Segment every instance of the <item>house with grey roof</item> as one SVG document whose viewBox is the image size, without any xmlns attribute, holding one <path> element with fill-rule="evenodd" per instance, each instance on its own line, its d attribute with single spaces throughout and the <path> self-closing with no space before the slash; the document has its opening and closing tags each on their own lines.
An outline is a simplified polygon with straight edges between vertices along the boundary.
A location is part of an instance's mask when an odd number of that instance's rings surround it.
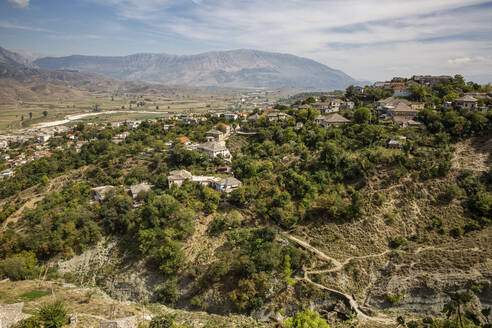
<svg viewBox="0 0 492 328">
<path fill-rule="evenodd" d="M 220 155 L 224 158 L 227 159 L 231 157 L 231 155 L 224 142 L 220 142 L 212 141 L 213 142 L 208 142 L 201 144 L 198 145 L 196 149 L 200 152 L 204 154 L 213 158 L 215 158 Z"/>
<path fill-rule="evenodd" d="M 247 117 L 247 121 L 250 123 L 253 123 L 261 119 L 261 117 L 258 113 L 254 113 L 256 114 L 253 114 Z"/>
<path fill-rule="evenodd" d="M 140 184 L 134 185 L 130 187 L 130 192 L 132 196 L 133 200 L 136 200 L 140 192 L 148 192 L 152 189 L 153 185 L 151 184 L 146 183 L 142 183 Z"/>
<path fill-rule="evenodd" d="M 282 121 L 287 119 L 291 116 L 282 112 L 271 112 L 267 114 L 267 121 L 271 122 L 276 121 Z"/>
<path fill-rule="evenodd" d="M 477 107 L 478 100 L 475 98 L 469 95 L 466 95 L 457 99 L 453 102 L 454 107 L 458 108 L 459 109 L 476 109 Z"/>
<path fill-rule="evenodd" d="M 214 188 L 220 192 L 227 193 L 229 193 L 238 188 L 242 185 L 242 182 L 235 178 L 231 176 L 228 177 L 224 178 L 223 178 L 219 180 L 214 183 Z"/>
<path fill-rule="evenodd" d="M 173 184 L 177 184 L 179 188 L 185 180 L 188 180 L 192 178 L 192 174 L 189 171 L 185 170 L 175 170 L 170 172 L 167 178 L 168 180 L 169 187 L 170 189 Z"/>
<path fill-rule="evenodd" d="M 315 118 L 315 123 L 321 125 L 322 127 L 327 128 L 330 126 L 338 126 L 350 123 L 350 120 L 349 120 L 337 113 L 333 113 L 335 114 L 327 115 L 321 115 Z"/>
</svg>

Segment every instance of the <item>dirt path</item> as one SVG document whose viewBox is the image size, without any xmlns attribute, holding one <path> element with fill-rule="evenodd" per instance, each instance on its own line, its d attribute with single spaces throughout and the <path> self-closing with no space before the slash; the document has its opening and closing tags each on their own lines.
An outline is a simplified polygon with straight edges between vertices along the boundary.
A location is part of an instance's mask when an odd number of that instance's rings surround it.
<svg viewBox="0 0 492 328">
<path fill-rule="evenodd" d="M 321 258 L 328 261 L 334 265 L 334 268 L 317 271 L 310 271 L 304 270 L 304 277 L 298 277 L 295 279 L 305 281 L 323 290 L 326 290 L 343 298 L 348 302 L 350 306 L 357 314 L 359 319 L 363 321 L 372 321 L 387 325 L 395 324 L 394 318 L 380 317 L 373 317 L 366 314 L 360 307 L 355 299 L 350 295 L 343 292 L 320 284 L 312 281 L 309 277 L 310 274 L 324 273 L 331 272 L 335 272 L 340 270 L 353 259 L 360 259 L 383 256 L 391 251 L 390 250 L 377 254 L 347 258 L 343 263 L 326 254 L 308 243 L 296 237 L 287 234 L 283 234 L 285 237 L 317 255 Z"/>
</svg>

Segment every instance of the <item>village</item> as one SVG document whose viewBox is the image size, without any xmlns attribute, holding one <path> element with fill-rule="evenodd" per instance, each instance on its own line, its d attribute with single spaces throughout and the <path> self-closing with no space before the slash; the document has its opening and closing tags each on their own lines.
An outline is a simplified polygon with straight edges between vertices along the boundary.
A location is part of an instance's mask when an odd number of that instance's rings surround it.
<svg viewBox="0 0 492 328">
<path fill-rule="evenodd" d="M 161 119 L 147 120 L 151 122 L 162 122 L 164 132 L 178 125 L 198 125 L 214 118 L 227 123 L 219 123 L 206 133 L 206 142 L 193 142 L 185 135 L 174 141 L 184 144 L 188 150 L 195 151 L 211 158 L 221 158 L 228 164 L 221 170 L 232 177 L 228 180 L 211 177 L 193 176 L 187 171 L 175 173 L 169 175 L 170 187 L 173 180 L 178 186 L 187 179 L 211 186 L 220 191 L 229 193 L 240 185 L 240 181 L 234 179 L 230 167 L 232 156 L 226 145 L 227 140 L 233 133 L 255 135 L 254 127 L 245 128 L 240 125 L 253 125 L 263 121 L 270 125 L 289 121 L 293 117 L 289 113 L 312 109 L 320 113 L 313 122 L 326 129 L 332 126 L 340 126 L 352 123 L 344 113 L 352 111 L 356 108 L 356 104 L 345 96 L 337 94 L 310 97 L 310 101 L 290 103 L 283 101 L 276 104 L 268 102 L 256 103 L 254 93 L 242 96 L 240 103 L 257 106 L 255 110 L 243 111 L 209 111 L 205 113 L 169 113 Z M 83 146 L 91 141 L 78 138 L 73 122 L 62 121 L 60 125 L 36 127 L 0 135 L 0 179 L 14 176 L 16 168 L 41 158 L 52 156 L 53 152 L 72 148 L 79 153 Z M 423 124 L 418 118 L 419 114 L 424 108 L 424 103 L 410 100 L 412 86 L 434 86 L 452 78 L 449 76 L 414 76 L 409 79 L 396 77 L 389 81 L 374 83 L 373 87 L 392 90 L 393 96 L 361 104 L 371 109 L 371 114 L 380 125 L 393 125 L 403 127 L 417 127 Z M 444 101 L 444 109 L 469 110 L 485 113 L 489 109 L 483 101 L 492 99 L 491 95 L 486 93 L 469 92 L 451 101 Z M 130 131 L 139 127 L 142 120 L 125 120 L 107 123 L 86 123 L 101 131 L 107 128 L 109 123 L 110 128 L 124 130 L 112 136 L 112 142 L 117 144 L 123 142 L 130 135 Z M 401 140 L 388 140 L 388 147 L 401 147 Z M 365 87 L 352 87 L 355 93 L 363 96 Z M 294 129 L 303 128 L 303 122 L 294 122 Z M 173 146 L 172 142 L 165 145 L 169 147 Z M 151 153 L 156 149 L 146 149 Z"/>
</svg>

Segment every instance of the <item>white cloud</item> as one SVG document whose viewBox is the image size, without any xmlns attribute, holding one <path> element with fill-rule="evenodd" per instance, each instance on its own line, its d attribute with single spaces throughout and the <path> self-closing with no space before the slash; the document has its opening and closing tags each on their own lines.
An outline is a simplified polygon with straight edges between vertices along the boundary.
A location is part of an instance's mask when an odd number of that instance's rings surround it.
<svg viewBox="0 0 492 328">
<path fill-rule="evenodd" d="M 470 8 L 469 6 L 484 4 L 486 0 L 323 0 L 179 0 L 98 0 L 113 8 L 120 19 L 136 20 L 149 26 L 155 33 L 171 31 L 189 40 L 198 40 L 212 47 L 230 48 L 253 48 L 270 51 L 286 52 L 309 57 L 358 77 L 380 79 L 396 73 L 391 67 L 401 68 L 402 74 L 415 68 L 422 73 L 432 72 L 443 73 L 467 58 L 485 57 L 492 50 L 492 24 L 490 18 L 490 9 Z M 490 36 L 479 38 L 480 33 Z"/>
<path fill-rule="evenodd" d="M 8 0 L 8 2 L 12 4 L 12 5 L 16 7 L 25 8 L 29 6 L 29 4 L 30 0 Z"/>
<path fill-rule="evenodd" d="M 28 31 L 41 32 L 49 32 L 51 31 L 47 29 L 34 27 L 26 25 L 17 24 L 11 23 L 7 21 L 0 21 L 0 28 L 11 29 L 24 30 Z"/>
<path fill-rule="evenodd" d="M 449 64 L 465 64 L 470 62 L 473 60 L 469 57 L 462 57 L 458 58 L 450 59 L 448 61 Z"/>
</svg>

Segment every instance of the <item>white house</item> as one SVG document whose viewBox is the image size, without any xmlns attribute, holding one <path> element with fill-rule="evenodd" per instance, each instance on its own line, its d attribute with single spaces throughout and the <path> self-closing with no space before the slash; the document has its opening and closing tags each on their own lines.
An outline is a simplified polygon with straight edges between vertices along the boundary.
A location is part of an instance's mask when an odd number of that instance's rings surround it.
<svg viewBox="0 0 492 328">
<path fill-rule="evenodd" d="M 461 109 L 476 109 L 477 107 L 478 100 L 472 96 L 466 95 L 462 97 L 457 99 L 453 102 L 454 106 Z"/>
<path fill-rule="evenodd" d="M 225 178 L 223 178 L 215 182 L 214 185 L 215 189 L 221 192 L 228 193 L 229 193 L 238 188 L 242 185 L 241 181 L 231 176 Z"/>
<path fill-rule="evenodd" d="M 91 191 L 92 199 L 101 203 L 107 198 L 109 192 L 113 190 L 116 187 L 109 185 L 105 186 L 102 186 L 94 188 L 91 189 Z"/>
<path fill-rule="evenodd" d="M 173 184 L 177 184 L 180 187 L 186 179 L 187 180 L 192 179 L 192 175 L 189 171 L 185 170 L 175 170 L 170 172 L 168 176 L 168 181 L 169 187 L 170 189 Z"/>
<path fill-rule="evenodd" d="M 231 155 L 224 142 L 219 142 L 211 141 L 213 142 L 208 142 L 201 144 L 200 143 L 197 147 L 197 151 L 198 151 L 207 155 L 213 158 L 218 157 L 216 156 L 222 155 L 223 158 L 230 158 Z"/>
<path fill-rule="evenodd" d="M 411 94 L 410 89 L 406 87 L 400 86 L 398 86 L 393 88 L 394 92 L 394 96 L 399 97 L 409 97 Z"/>
<path fill-rule="evenodd" d="M 38 142 L 43 143 L 43 142 L 47 142 L 51 137 L 50 135 L 41 135 L 37 137 L 38 141 Z"/>
</svg>

